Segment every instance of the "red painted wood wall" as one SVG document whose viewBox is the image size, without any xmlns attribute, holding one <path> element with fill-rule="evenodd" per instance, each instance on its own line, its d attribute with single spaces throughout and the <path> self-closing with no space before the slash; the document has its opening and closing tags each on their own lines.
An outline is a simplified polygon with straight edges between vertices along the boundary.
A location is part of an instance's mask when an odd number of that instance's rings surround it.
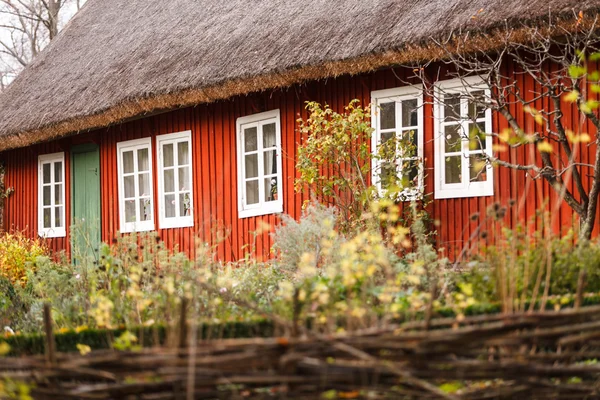
<svg viewBox="0 0 600 400">
<path fill-rule="evenodd" d="M 161 239 L 171 248 L 177 248 L 193 256 L 196 238 L 216 245 L 218 259 L 233 260 L 241 258 L 248 249 L 245 245 L 255 243 L 257 256 L 269 258 L 272 241 L 268 233 L 253 236 L 263 221 L 274 227 L 280 220 L 276 215 L 239 219 L 237 209 L 236 118 L 277 108 L 281 111 L 284 212 L 298 219 L 306 196 L 293 191 L 296 175 L 294 164 L 300 137 L 296 130 L 299 116 L 305 116 L 305 101 L 312 100 L 328 104 L 339 112 L 355 97 L 365 104 L 370 102 L 371 91 L 401 86 L 412 71 L 399 68 L 352 77 L 348 76 L 300 85 L 280 90 L 238 97 L 225 101 L 183 109 L 149 117 L 49 143 L 7 152 L 1 155 L 6 165 L 6 186 L 16 189 L 6 202 L 5 229 L 22 230 L 34 238 L 37 231 L 37 156 L 43 154 L 65 150 L 66 168 L 66 215 L 70 216 L 69 147 L 74 144 L 96 142 L 100 148 L 102 212 L 102 241 L 110 242 L 119 231 L 116 143 L 122 141 L 188 130 L 192 130 L 194 201 L 194 227 L 158 230 Z M 547 198 L 549 210 L 557 203 L 557 195 L 541 180 L 533 181 L 522 172 L 500 168 L 495 173 L 494 196 L 433 201 L 427 208 L 436 224 L 438 246 L 452 257 L 465 245 L 479 223 L 470 219 L 473 214 L 485 215 L 486 209 L 496 202 L 504 206 L 516 202 L 508 211 L 504 221 L 510 225 L 532 219 Z M 426 192 L 433 199 L 434 175 L 433 110 L 430 98 L 425 98 L 424 113 Z M 552 224 L 555 232 L 573 226 L 573 215 L 565 204 L 553 213 Z M 573 129 L 593 134 L 592 125 L 578 120 L 573 105 L 564 105 L 564 112 Z M 513 113 L 529 133 L 537 130 L 533 119 L 515 105 Z M 501 158 L 530 163 L 535 159 L 520 149 L 501 154 Z M 52 251 L 69 250 L 68 239 L 60 238 L 47 240 Z M 591 159 L 595 148 L 582 143 L 578 149 L 583 164 Z M 494 132 L 499 132 L 508 125 L 502 116 L 493 115 Z M 157 199 L 156 143 L 153 139 L 155 207 Z M 523 85 L 528 93 L 536 89 L 533 80 L 525 80 Z M 217 231 L 226 232 L 224 240 L 215 239 Z M 534 107 L 541 109 L 545 106 L 539 101 Z M 584 170 L 582 175 L 587 178 L 592 172 Z M 520 80 L 527 79 L 522 75 L 514 75 Z M 158 215 L 154 216 L 158 227 Z M 508 65 L 506 73 L 512 72 Z"/>
</svg>

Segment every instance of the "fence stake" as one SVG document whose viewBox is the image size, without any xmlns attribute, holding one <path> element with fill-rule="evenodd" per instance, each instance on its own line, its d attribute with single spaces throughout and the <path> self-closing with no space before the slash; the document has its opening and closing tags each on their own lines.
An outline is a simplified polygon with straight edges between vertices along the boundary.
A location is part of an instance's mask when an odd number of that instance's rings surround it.
<svg viewBox="0 0 600 400">
<path fill-rule="evenodd" d="M 181 307 L 179 325 L 179 346 L 178 344 L 179 349 L 184 349 L 187 345 L 187 322 L 186 318 L 187 300 L 184 296 L 181 299 Z"/>
<path fill-rule="evenodd" d="M 56 364 L 55 343 L 52 325 L 51 305 L 45 302 L 44 307 L 44 326 L 46 338 L 46 344 L 45 349 L 46 361 L 49 366 L 53 366 Z"/>
</svg>

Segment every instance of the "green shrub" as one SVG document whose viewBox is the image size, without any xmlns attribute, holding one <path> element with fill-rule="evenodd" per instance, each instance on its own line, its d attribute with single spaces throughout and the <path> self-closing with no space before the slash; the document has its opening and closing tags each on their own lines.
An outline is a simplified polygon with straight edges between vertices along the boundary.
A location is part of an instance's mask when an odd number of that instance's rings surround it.
<svg viewBox="0 0 600 400">
<path fill-rule="evenodd" d="M 11 234 L 7 233 L 0 235 L 0 277 L 6 278 L 14 285 L 26 285 L 27 270 L 31 268 L 37 257 L 47 254 L 47 248 L 41 240 L 28 238 L 21 232 L 16 232 Z"/>
<path fill-rule="evenodd" d="M 216 324 L 203 324 L 199 326 L 198 339 L 225 339 L 259 337 L 272 337 L 275 331 L 272 322 L 265 320 L 252 320 L 248 321 L 233 321 Z M 77 345 L 88 345 L 92 350 L 109 349 L 113 341 L 127 331 L 124 327 L 109 330 L 103 329 L 96 329 L 70 330 L 55 333 L 56 351 L 61 352 L 74 352 L 78 351 Z M 6 343 L 11 347 L 8 356 L 18 356 L 43 354 L 45 350 L 45 336 L 38 333 L 18 335 L 2 338 L 0 335 L 0 343 Z M 167 336 L 167 329 L 163 324 L 150 327 L 132 327 L 128 330 L 133 333 L 143 346 L 148 347 L 165 344 Z"/>
<path fill-rule="evenodd" d="M 562 237 L 558 237 L 538 231 L 532 231 L 520 226 L 513 229 L 502 228 L 502 233 L 493 245 L 483 247 L 480 254 L 474 256 L 462 273 L 455 275 L 456 281 L 471 284 L 477 301 L 488 303 L 498 302 L 504 304 L 504 311 L 523 309 L 533 302 L 538 305 L 542 298 L 552 296 L 562 296 L 576 293 L 580 274 L 585 269 L 586 275 L 584 292 L 600 292 L 600 245 L 597 241 L 576 243 L 574 231 Z"/>
</svg>

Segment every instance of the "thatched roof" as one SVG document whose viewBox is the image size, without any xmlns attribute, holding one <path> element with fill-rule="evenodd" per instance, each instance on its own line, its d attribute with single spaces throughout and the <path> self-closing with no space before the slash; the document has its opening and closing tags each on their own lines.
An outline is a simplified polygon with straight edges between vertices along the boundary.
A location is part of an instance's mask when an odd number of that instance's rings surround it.
<svg viewBox="0 0 600 400">
<path fill-rule="evenodd" d="M 237 95 L 284 86 L 303 81 L 350 73 L 360 73 L 398 63 L 436 56 L 425 51 L 429 38 L 446 36 L 450 31 L 488 32 L 512 22 L 559 16 L 572 18 L 580 10 L 594 12 L 600 8 L 600 0 L 245 0 L 89 0 L 63 31 L 0 96 L 0 151 L 112 124 L 148 113 L 222 99 Z"/>
</svg>

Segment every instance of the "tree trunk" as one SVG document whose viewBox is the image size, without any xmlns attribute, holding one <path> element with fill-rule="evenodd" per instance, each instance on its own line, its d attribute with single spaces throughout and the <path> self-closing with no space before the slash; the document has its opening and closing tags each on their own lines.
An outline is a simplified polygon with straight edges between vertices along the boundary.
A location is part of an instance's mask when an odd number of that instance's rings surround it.
<svg viewBox="0 0 600 400">
<path fill-rule="evenodd" d="M 48 28 L 49 32 L 49 38 L 51 42 L 58 34 L 58 16 L 60 7 L 57 0 L 48 0 L 48 20 L 49 24 Z"/>
<path fill-rule="evenodd" d="M 599 182 L 594 182 L 590 195 L 589 202 L 583 213 L 580 216 L 581 220 L 579 237 L 580 241 L 589 241 L 591 238 L 593 230 L 595 226 L 598 202 L 598 195 L 597 190 Z"/>
</svg>

